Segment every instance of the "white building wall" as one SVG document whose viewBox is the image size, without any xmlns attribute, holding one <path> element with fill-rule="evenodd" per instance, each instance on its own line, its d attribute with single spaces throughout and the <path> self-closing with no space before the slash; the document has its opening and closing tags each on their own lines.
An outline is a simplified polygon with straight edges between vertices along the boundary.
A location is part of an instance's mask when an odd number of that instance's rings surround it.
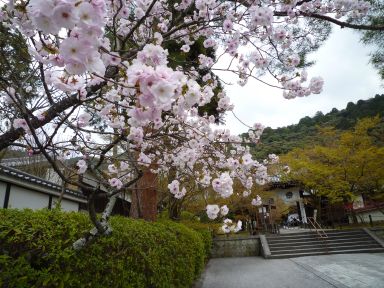
<svg viewBox="0 0 384 288">
<path fill-rule="evenodd" d="M 369 223 L 369 215 L 371 215 L 372 219 L 373 222 L 384 221 L 384 215 L 382 212 L 378 211 L 369 211 L 365 212 L 359 213 L 357 215 L 357 219 L 359 223 Z M 350 223 L 354 222 L 353 221 L 352 217 L 349 217 Z"/>
<path fill-rule="evenodd" d="M 273 193 L 282 200 L 285 204 L 290 205 L 296 205 L 296 202 L 299 201 L 300 197 L 299 188 L 297 187 L 294 187 L 285 189 L 281 188 L 278 188 L 270 191 Z M 287 198 L 287 194 L 288 192 L 292 192 L 292 196 L 291 198 Z"/>
<path fill-rule="evenodd" d="M 4 201 L 5 199 L 6 187 L 6 183 L 2 182 L 0 182 L 0 208 L 3 208 Z"/>
<path fill-rule="evenodd" d="M 79 211 L 79 204 L 76 202 L 71 201 L 66 199 L 62 199 L 61 203 L 61 207 L 62 211 Z M 52 202 L 52 208 L 54 208 L 58 200 L 58 198 L 57 197 L 53 197 Z"/>
<path fill-rule="evenodd" d="M 49 203 L 49 196 L 45 194 L 29 190 L 18 186 L 12 185 L 11 188 L 8 206 L 8 208 L 12 208 L 23 209 L 23 208 L 38 209 L 47 208 Z"/>
</svg>

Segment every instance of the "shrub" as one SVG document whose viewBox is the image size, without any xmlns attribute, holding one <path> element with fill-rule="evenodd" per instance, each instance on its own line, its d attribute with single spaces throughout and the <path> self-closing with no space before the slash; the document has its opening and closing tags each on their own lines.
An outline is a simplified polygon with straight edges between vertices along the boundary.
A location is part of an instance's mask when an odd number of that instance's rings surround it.
<svg viewBox="0 0 384 288">
<path fill-rule="evenodd" d="M 212 241 L 202 232 L 198 233 L 181 224 L 168 221 L 153 223 L 116 216 L 111 218 L 111 224 L 114 230 L 112 235 L 99 238 L 81 251 L 74 251 L 71 247 L 73 242 L 92 226 L 86 214 L 44 210 L 36 211 L 24 210 L 0 209 L 0 287 L 181 287 L 190 287 L 203 268 L 207 249 L 204 241 Z"/>
<path fill-rule="evenodd" d="M 180 219 L 182 220 L 189 221 L 197 221 L 198 218 L 191 212 L 187 211 L 181 211 L 180 215 Z"/>
<path fill-rule="evenodd" d="M 195 221 L 181 221 L 182 224 L 198 232 L 204 244 L 205 254 L 208 258 L 209 257 L 212 244 L 213 230 L 216 228 L 212 227 L 215 225 L 212 225 Z"/>
</svg>

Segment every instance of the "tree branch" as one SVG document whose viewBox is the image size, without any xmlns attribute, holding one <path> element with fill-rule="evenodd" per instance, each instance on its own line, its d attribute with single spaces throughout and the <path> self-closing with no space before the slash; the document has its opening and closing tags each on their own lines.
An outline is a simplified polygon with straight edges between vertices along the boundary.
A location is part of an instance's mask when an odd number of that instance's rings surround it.
<svg viewBox="0 0 384 288">
<path fill-rule="evenodd" d="M 361 30 L 380 31 L 384 31 L 384 26 L 378 26 L 368 25 L 356 24 L 340 21 L 336 19 L 329 16 L 318 14 L 316 13 L 300 12 L 299 16 L 300 15 L 304 17 L 314 18 L 317 19 L 330 22 L 339 26 L 342 28 L 349 28 L 357 30 Z M 274 11 L 274 16 L 283 16 L 281 17 L 287 16 L 287 12 L 282 12 L 276 11 L 275 13 Z"/>
<path fill-rule="evenodd" d="M 77 93 L 72 95 L 55 103 L 45 112 L 45 117 L 42 121 L 35 117 L 29 120 L 32 128 L 37 129 L 49 123 L 54 119 L 61 113 L 75 105 L 80 105 L 83 101 L 79 97 Z M 25 133 L 24 129 L 20 128 L 16 129 L 12 128 L 0 136 L 0 151 L 6 148 L 19 139 Z M 107 82 L 104 81 L 99 84 L 88 88 L 88 92 L 85 98 L 88 98 L 96 93 L 100 89 L 105 86 Z M 108 67 L 105 76 L 107 78 L 113 78 L 118 72 L 117 67 Z"/>
<path fill-rule="evenodd" d="M 301 10 L 299 15 L 306 17 L 313 18 L 330 22 L 339 26 L 342 28 L 349 28 L 359 30 L 381 31 L 384 31 L 384 26 L 365 25 L 359 24 L 354 24 L 346 22 L 340 21 L 336 19 L 329 16 L 313 13 L 303 12 Z M 274 16 L 286 17 L 287 16 L 287 12 L 278 11 L 274 11 Z M 245 0 L 238 0 L 237 2 L 241 4 L 246 7 L 248 7 L 251 5 Z M 302 0 L 297 3 L 296 6 L 299 6 L 306 2 L 311 2 L 311 0 Z"/>
<path fill-rule="evenodd" d="M 136 22 L 135 26 L 130 30 L 128 34 L 127 34 L 122 42 L 122 48 L 124 47 L 126 42 L 133 34 L 136 30 L 144 21 L 149 15 L 153 7 L 157 1 L 158 0 L 153 0 L 149 7 L 148 8 L 144 16 Z"/>
</svg>

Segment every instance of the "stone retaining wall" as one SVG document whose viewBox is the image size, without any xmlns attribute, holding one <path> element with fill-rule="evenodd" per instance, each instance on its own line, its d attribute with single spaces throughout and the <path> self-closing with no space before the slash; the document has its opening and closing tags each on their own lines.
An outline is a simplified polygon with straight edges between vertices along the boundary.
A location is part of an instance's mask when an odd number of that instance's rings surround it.
<svg viewBox="0 0 384 288">
<path fill-rule="evenodd" d="M 211 258 L 232 257 L 238 257 L 257 256 L 261 255 L 260 252 L 260 241 L 259 236 L 233 237 L 229 236 L 228 238 L 215 238 L 213 241 L 213 246 L 211 252 Z"/>
</svg>

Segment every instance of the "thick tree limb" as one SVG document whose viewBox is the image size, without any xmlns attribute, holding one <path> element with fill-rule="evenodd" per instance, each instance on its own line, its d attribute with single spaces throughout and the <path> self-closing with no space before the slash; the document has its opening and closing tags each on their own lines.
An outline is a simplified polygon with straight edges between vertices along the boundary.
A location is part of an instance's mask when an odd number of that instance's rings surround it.
<svg viewBox="0 0 384 288">
<path fill-rule="evenodd" d="M 79 250 L 86 246 L 87 244 L 95 238 L 101 235 L 107 235 L 113 232 L 110 226 L 108 221 L 111 214 L 115 205 L 117 198 L 117 192 L 121 192 L 125 189 L 137 182 L 141 178 L 142 174 L 141 172 L 136 178 L 130 181 L 120 189 L 116 190 L 115 193 L 109 193 L 108 195 L 109 199 L 107 204 L 103 212 L 100 221 L 97 217 L 96 212 L 94 206 L 94 201 L 97 195 L 95 193 L 91 193 L 88 200 L 88 206 L 91 220 L 95 226 L 82 237 L 73 243 L 73 247 L 75 250 Z"/>
<path fill-rule="evenodd" d="M 29 119 L 31 126 L 35 129 L 40 128 L 49 123 L 59 115 L 68 109 L 83 102 L 80 100 L 78 94 L 73 94 L 53 104 L 45 113 L 45 117 L 42 121 L 35 117 Z M 12 128 L 0 136 L 0 151 L 6 148 L 19 139 L 25 133 L 24 129 L 20 128 L 16 129 Z M 88 98 L 95 94 L 101 88 L 106 85 L 106 81 L 104 81 L 97 85 L 88 88 L 88 92 L 85 98 Z M 112 78 L 116 75 L 118 71 L 117 67 L 108 67 L 105 77 L 108 78 Z"/>
<path fill-rule="evenodd" d="M 380 31 L 384 31 L 384 26 L 367 25 L 359 24 L 355 24 L 337 20 L 337 19 L 328 16 L 315 13 L 300 12 L 300 16 L 306 17 L 313 18 L 325 21 L 330 22 L 339 26 L 342 28 L 349 28 L 359 30 Z M 274 16 L 279 16 L 283 17 L 287 16 L 287 12 L 278 11 L 274 11 Z M 247 7 L 251 6 L 249 2 L 245 0 L 237 0 L 236 2 L 241 4 L 246 7 Z M 296 6 L 299 6 L 306 2 L 311 2 L 311 0 L 302 0 L 297 3 Z"/>
<path fill-rule="evenodd" d="M 384 26 L 365 25 L 349 23 L 347 22 L 340 21 L 334 18 L 324 15 L 313 13 L 300 12 L 300 16 L 301 15 L 305 17 L 313 18 L 330 22 L 339 26 L 342 28 L 349 28 L 357 30 L 382 31 L 384 31 Z M 282 12 L 277 12 L 274 14 L 280 13 Z"/>
<path fill-rule="evenodd" d="M 35 129 L 42 127 L 48 123 L 49 123 L 61 113 L 75 105 L 80 103 L 78 95 L 72 95 L 54 104 L 47 110 L 45 114 L 45 119 L 41 120 L 34 118 L 30 120 L 31 126 Z M 25 133 L 24 129 L 20 128 L 17 129 L 11 128 L 12 129 L 5 133 L 0 136 L 0 151 L 6 148 L 19 139 Z"/>
</svg>

